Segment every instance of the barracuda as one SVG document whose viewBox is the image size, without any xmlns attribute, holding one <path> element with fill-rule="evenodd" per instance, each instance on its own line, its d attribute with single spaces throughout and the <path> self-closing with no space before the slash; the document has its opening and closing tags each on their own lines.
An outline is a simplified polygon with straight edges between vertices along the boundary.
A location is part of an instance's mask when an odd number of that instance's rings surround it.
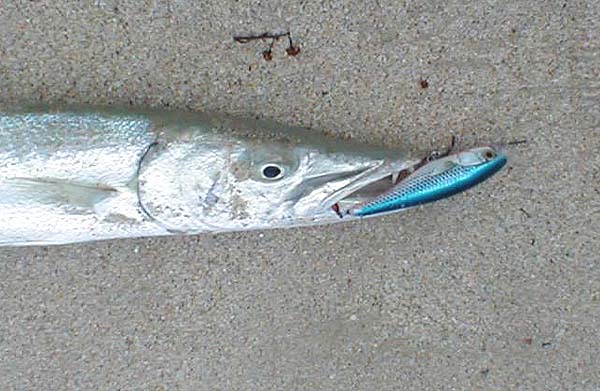
<svg viewBox="0 0 600 391">
<path fill-rule="evenodd" d="M 398 174 L 413 171 L 422 159 L 410 159 L 401 151 L 363 146 L 322 136 L 310 130 L 254 119 L 182 112 L 96 108 L 15 108 L 0 111 L 0 245 L 48 245 L 132 237 L 158 236 L 290 227 L 333 223 L 361 218 L 359 214 L 339 212 L 340 205 L 347 211 L 394 188 Z"/>
</svg>

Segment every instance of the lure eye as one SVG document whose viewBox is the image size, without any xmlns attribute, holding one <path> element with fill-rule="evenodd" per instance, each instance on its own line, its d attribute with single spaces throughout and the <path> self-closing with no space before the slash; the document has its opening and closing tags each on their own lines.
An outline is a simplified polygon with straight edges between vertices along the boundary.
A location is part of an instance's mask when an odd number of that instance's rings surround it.
<svg viewBox="0 0 600 391">
<path fill-rule="evenodd" d="M 265 166 L 264 166 L 261 171 L 263 178 L 270 180 L 274 180 L 281 179 L 283 176 L 283 171 L 281 167 L 277 165 L 273 164 L 269 164 Z"/>
<path fill-rule="evenodd" d="M 496 156 L 495 152 L 491 150 L 487 150 L 484 154 L 485 158 L 489 160 L 494 158 Z"/>
</svg>

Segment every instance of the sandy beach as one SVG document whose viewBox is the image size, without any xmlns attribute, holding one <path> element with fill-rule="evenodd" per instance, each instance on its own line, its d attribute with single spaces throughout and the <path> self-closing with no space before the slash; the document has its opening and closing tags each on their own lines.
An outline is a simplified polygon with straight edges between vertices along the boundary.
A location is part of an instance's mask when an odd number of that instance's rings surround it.
<svg viewBox="0 0 600 391">
<path fill-rule="evenodd" d="M 0 1 L 0 106 L 19 102 L 150 106 L 254 115 L 365 142 L 402 149 L 415 156 L 446 147 L 454 134 L 460 148 L 527 140 L 508 149 L 508 168 L 478 187 L 446 200 L 385 217 L 331 226 L 212 235 L 111 241 L 51 247 L 0 248 L 0 390 L 599 390 L 598 355 L 600 339 L 600 6 L 594 1 L 501 2 L 291 1 L 203 1 L 180 0 Z M 288 31 L 300 53 L 288 55 L 286 37 L 275 42 L 268 62 L 263 54 L 270 41 L 235 42 L 233 36 Z"/>
</svg>

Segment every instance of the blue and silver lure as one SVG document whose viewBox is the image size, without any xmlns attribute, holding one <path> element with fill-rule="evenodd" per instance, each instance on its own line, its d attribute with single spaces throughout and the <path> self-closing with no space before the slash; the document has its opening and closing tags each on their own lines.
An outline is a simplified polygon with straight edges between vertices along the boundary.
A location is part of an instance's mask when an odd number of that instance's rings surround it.
<svg viewBox="0 0 600 391">
<path fill-rule="evenodd" d="M 372 200 L 352 207 L 348 211 L 349 215 L 360 216 L 366 216 L 403 209 L 443 199 L 464 191 L 484 181 L 499 171 L 507 163 L 507 157 L 490 147 L 480 147 L 444 157 L 425 164 L 389 190 Z"/>
</svg>

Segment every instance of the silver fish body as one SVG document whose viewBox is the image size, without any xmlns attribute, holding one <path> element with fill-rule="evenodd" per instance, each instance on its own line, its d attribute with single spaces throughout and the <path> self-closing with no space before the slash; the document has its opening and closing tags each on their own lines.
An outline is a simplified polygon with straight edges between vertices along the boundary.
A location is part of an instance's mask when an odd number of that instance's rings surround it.
<svg viewBox="0 0 600 391">
<path fill-rule="evenodd" d="M 352 204 L 391 188 L 395 174 L 413 166 L 417 161 L 408 159 L 399 151 L 359 146 L 326 137 L 302 128 L 293 128 L 267 121 L 193 113 L 119 110 L 90 108 L 56 108 L 30 109 L 0 110 L 0 245 L 34 245 L 61 244 L 118 238 L 156 236 L 288 227 L 331 223 L 342 220 L 333 209 L 341 201 Z M 359 218 L 345 215 L 344 221 Z"/>
</svg>

